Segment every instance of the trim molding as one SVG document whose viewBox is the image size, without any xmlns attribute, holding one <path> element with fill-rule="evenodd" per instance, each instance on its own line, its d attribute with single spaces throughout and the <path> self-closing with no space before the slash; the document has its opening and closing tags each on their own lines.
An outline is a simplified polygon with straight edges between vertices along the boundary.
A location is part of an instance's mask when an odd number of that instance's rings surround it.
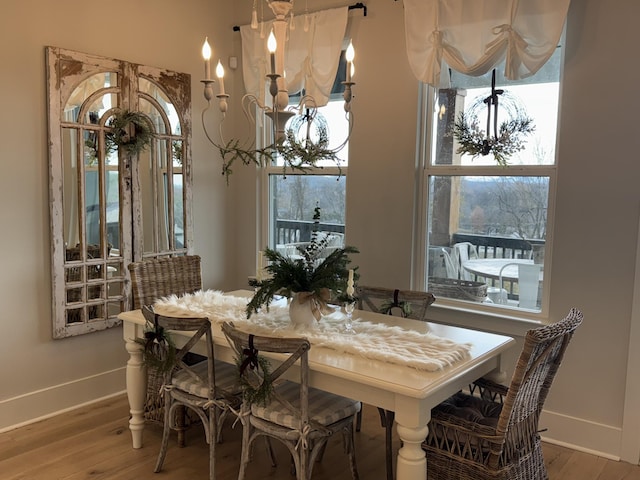
<svg viewBox="0 0 640 480">
<path fill-rule="evenodd" d="M 126 391 L 125 382 L 125 367 L 109 371 L 20 395 L 0 401 L 0 434 L 20 427 L 111 397 L 122 394 Z"/>
<path fill-rule="evenodd" d="M 69 411 L 115 396 L 125 393 L 125 367 L 84 378 L 0 401 L 0 434 Z M 548 429 L 541 434 L 543 441 L 618 461 L 621 456 L 622 429 L 544 410 L 538 426 Z"/>
<path fill-rule="evenodd" d="M 543 441 L 612 460 L 619 461 L 622 435 L 622 429 L 578 418 L 543 410 L 539 423 L 539 429 L 546 429 L 541 435 Z"/>
<path fill-rule="evenodd" d="M 640 380 L 637 374 L 640 364 L 640 351 L 636 347 L 640 341 L 640 293 L 638 289 L 640 285 L 640 225 L 639 223 L 635 265 L 634 292 L 631 312 L 626 384 L 623 415 L 623 426 L 621 448 L 621 459 L 635 465 L 640 464 L 640 412 L 638 407 L 640 395 Z"/>
</svg>

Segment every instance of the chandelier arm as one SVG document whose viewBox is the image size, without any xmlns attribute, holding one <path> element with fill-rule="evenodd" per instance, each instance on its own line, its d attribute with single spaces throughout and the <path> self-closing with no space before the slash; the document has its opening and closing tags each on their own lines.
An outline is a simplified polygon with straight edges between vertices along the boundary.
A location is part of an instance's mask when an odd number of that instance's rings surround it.
<svg viewBox="0 0 640 480">
<path fill-rule="evenodd" d="M 202 111 L 201 115 L 201 119 L 204 132 L 206 137 L 211 144 L 217 148 L 220 149 L 220 147 L 212 138 L 209 133 L 207 129 L 205 120 L 205 116 L 207 112 L 211 107 L 211 104 L 209 100 L 207 107 Z M 222 123 L 222 122 L 221 122 L 220 127 L 221 129 Z"/>
<path fill-rule="evenodd" d="M 336 154 L 342 150 L 347 144 L 349 142 L 353 127 L 353 113 L 351 112 L 346 112 L 345 115 L 347 117 L 348 123 L 348 132 L 346 137 L 342 143 L 338 146 L 331 150 L 334 154 Z"/>
<path fill-rule="evenodd" d="M 242 105 L 243 111 L 248 120 L 255 125 L 255 116 L 251 111 L 250 106 L 254 104 L 258 106 L 262 110 L 266 109 L 260 102 L 256 96 L 252 94 L 245 94 L 242 98 Z"/>
</svg>

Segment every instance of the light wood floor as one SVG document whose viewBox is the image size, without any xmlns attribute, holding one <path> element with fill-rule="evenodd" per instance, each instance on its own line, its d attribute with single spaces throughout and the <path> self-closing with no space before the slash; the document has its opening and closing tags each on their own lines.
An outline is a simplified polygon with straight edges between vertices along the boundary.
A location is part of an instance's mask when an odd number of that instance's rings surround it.
<svg viewBox="0 0 640 480">
<path fill-rule="evenodd" d="M 158 474 L 152 473 L 159 447 L 161 432 L 158 427 L 150 426 L 144 431 L 144 448 L 136 450 L 131 448 L 131 439 L 128 428 L 128 404 L 124 395 L 0 435 L 0 480 L 7 480 L 208 480 L 208 451 L 199 429 L 191 429 L 187 434 L 188 446 L 180 450 L 172 437 L 163 471 Z M 613 461 L 551 445 L 545 445 L 545 455 L 551 480 L 640 480 L 640 467 Z M 356 449 L 361 480 L 384 480 L 384 438 L 375 407 L 365 406 L 362 431 L 356 434 Z M 226 428 L 224 441 L 217 450 L 217 471 L 219 480 L 235 480 L 237 476 L 241 429 L 239 425 L 234 429 Z M 322 462 L 314 467 L 314 480 L 347 480 L 351 478 L 346 457 L 342 452 L 341 437 L 330 442 Z M 272 469 L 262 448 L 257 448 L 252 462 L 249 466 L 247 480 L 268 479 L 292 479 L 289 473 L 289 460 L 285 450 L 277 449 L 279 465 Z"/>
</svg>

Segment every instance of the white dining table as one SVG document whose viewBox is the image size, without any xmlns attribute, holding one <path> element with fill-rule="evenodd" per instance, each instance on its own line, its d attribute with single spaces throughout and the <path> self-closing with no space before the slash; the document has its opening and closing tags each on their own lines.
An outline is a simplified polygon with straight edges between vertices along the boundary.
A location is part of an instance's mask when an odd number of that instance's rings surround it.
<svg viewBox="0 0 640 480">
<path fill-rule="evenodd" d="M 402 442 L 397 458 L 397 480 L 425 480 L 428 466 L 421 444 L 426 437 L 432 408 L 476 379 L 492 373 L 497 380 L 506 380 L 501 362 L 501 354 L 514 345 L 515 341 L 510 337 L 463 328 L 423 322 L 356 310 L 354 317 L 373 322 L 388 323 L 421 332 L 427 332 L 461 343 L 472 343 L 470 353 L 467 357 L 437 371 L 426 371 L 407 366 L 369 359 L 324 347 L 312 347 L 309 352 L 310 386 L 340 395 L 364 401 L 368 404 L 395 412 L 397 432 Z M 140 310 L 121 312 L 118 317 L 123 321 L 123 335 L 126 349 L 130 356 L 126 368 L 126 384 L 131 416 L 129 426 L 132 436 L 133 449 L 143 447 L 144 411 L 147 378 L 142 345 L 135 340 L 144 336 L 145 320 Z M 234 364 L 233 352 L 221 332 L 219 322 L 212 318 L 214 333 L 216 358 Z M 250 296 L 252 292 L 236 291 L 228 294 Z M 355 334 L 353 341 L 358 341 Z"/>
</svg>

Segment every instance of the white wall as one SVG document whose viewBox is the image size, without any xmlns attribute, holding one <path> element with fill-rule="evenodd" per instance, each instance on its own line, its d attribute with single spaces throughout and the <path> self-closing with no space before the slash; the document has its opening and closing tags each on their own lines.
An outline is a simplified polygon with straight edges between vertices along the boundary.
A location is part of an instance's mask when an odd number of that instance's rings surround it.
<svg viewBox="0 0 640 480">
<path fill-rule="evenodd" d="M 45 413 L 42 405 L 63 408 L 123 389 L 126 357 L 118 329 L 65 340 L 51 341 L 47 155 L 45 96 L 44 45 L 53 45 L 186 72 L 192 74 L 196 250 L 204 259 L 204 286 L 225 289 L 244 287 L 247 276 L 255 272 L 256 232 L 256 179 L 252 168 L 238 167 L 226 188 L 214 150 L 206 146 L 198 115 L 205 102 L 201 96 L 199 48 L 206 34 L 221 57 L 240 56 L 240 34 L 232 32 L 233 19 L 242 24 L 249 18 L 250 2 L 148 0 L 111 2 L 104 18 L 116 17 L 120 27 L 98 26 L 98 3 L 74 1 L 5 0 L 0 25 L 0 98 L 4 107 L 0 112 L 0 156 L 5 173 L 0 181 L 0 209 L 7 234 L 0 241 L 4 268 L 1 274 L 3 346 L 0 355 L 0 429 Z M 640 3 L 633 0 L 574 0 L 569 13 L 559 146 L 559 168 L 551 277 L 550 319 L 559 319 L 574 305 L 585 311 L 585 323 L 577 333 L 547 403 L 543 421 L 548 439 L 616 457 L 620 456 L 639 217 L 640 137 L 636 132 L 637 91 L 640 75 L 635 49 L 640 42 L 636 19 L 640 17 Z M 359 10 L 352 12 L 358 67 L 353 108 L 356 122 L 351 144 L 347 206 L 347 241 L 363 252 L 356 258 L 364 283 L 401 287 L 410 286 L 418 86 L 409 69 L 404 52 L 403 2 L 368 0 L 368 17 Z M 502 321 L 444 310 L 434 305 L 432 315 L 442 321 L 457 322 L 519 335 L 523 330 Z M 237 104 L 242 88 L 240 70 L 229 72 L 227 87 L 234 101 L 224 127 L 240 131 L 244 123 Z M 344 1 L 324 0 L 311 7 L 345 5 Z M 23 371 L 13 367 L 18 360 L 28 365 Z M 129 21 L 118 18 L 126 12 L 131 12 Z"/>
<path fill-rule="evenodd" d="M 640 4 L 631 0 L 616 0 L 605 5 L 597 0 L 574 1 L 569 11 L 559 146 L 559 165 L 552 261 L 550 319 L 559 320 L 575 305 L 584 311 L 586 319 L 571 346 L 547 403 L 541 426 L 549 428 L 544 438 L 614 457 L 620 456 L 624 400 L 640 198 L 638 192 L 640 136 L 635 133 L 636 93 L 640 72 L 634 51 L 640 40 L 635 20 L 640 14 Z M 347 242 L 361 249 L 354 262 L 360 266 L 362 283 L 401 288 L 410 286 L 415 161 L 417 85 L 410 72 L 404 50 L 403 4 L 386 0 L 368 0 L 368 16 L 364 19 L 354 14 L 357 74 L 354 100 L 355 126 L 350 145 L 350 162 L 347 189 Z M 437 301 L 429 314 L 442 321 L 520 335 L 530 326 L 438 308 Z M 254 253 L 257 247 L 249 241 L 255 230 L 254 223 L 240 222 L 235 225 L 244 243 L 237 253 L 238 275 L 233 286 L 242 287 L 245 278 L 255 270 Z M 231 189 L 241 193 L 238 204 L 239 218 L 252 217 L 256 198 L 248 193 L 253 187 L 254 177 L 246 175 L 232 179 Z M 341 3 L 324 0 L 323 5 L 334 6 Z"/>
<path fill-rule="evenodd" d="M 199 113 L 205 104 L 199 79 L 204 75 L 200 49 L 206 34 L 213 45 L 230 44 L 232 38 L 231 1 L 215 6 L 208 0 L 191 0 L 187 3 L 167 0 L 116 0 L 111 2 L 3 0 L 0 18 L 0 129 L 2 133 L 0 151 L 3 173 L 0 177 L 0 208 L 4 235 L 0 240 L 1 264 L 0 303 L 3 308 L 0 320 L 3 343 L 0 349 L 0 429 L 124 389 L 124 367 L 127 357 L 123 344 L 121 328 L 63 340 L 51 340 L 50 253 L 45 55 L 44 48 L 49 45 L 185 72 L 192 75 L 193 110 L 194 206 L 196 249 L 203 257 L 204 281 L 209 287 L 223 288 L 233 265 L 225 254 L 228 250 L 225 237 L 229 192 L 218 172 L 218 162 L 204 138 Z M 213 113 L 216 124 L 220 115 Z"/>
</svg>

